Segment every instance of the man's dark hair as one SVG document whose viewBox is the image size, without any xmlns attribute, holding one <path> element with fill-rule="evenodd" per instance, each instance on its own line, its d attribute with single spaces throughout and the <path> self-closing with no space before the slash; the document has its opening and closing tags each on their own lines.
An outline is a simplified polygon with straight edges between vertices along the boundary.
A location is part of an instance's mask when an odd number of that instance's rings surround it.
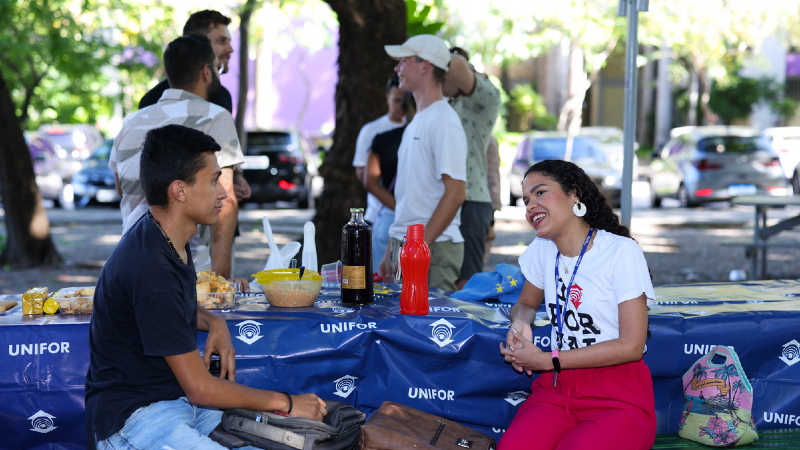
<svg viewBox="0 0 800 450">
<path fill-rule="evenodd" d="M 168 190 L 171 183 L 177 179 L 191 184 L 196 181 L 196 174 L 206 166 L 204 154 L 209 152 L 213 153 L 221 149 L 218 143 L 210 136 L 198 130 L 175 124 L 153 129 L 147 132 L 140 157 L 140 178 L 147 203 L 152 206 L 167 206 L 169 201 Z"/>
<path fill-rule="evenodd" d="M 468 61 L 469 61 L 469 53 L 461 47 L 454 46 L 449 50 L 451 54 L 455 54 L 459 55 L 463 57 Z"/>
<path fill-rule="evenodd" d="M 192 14 L 184 25 L 183 32 L 184 35 L 200 34 L 207 35 L 215 25 L 221 24 L 227 26 L 231 23 L 231 19 L 228 17 L 215 10 L 202 10 Z"/>
<path fill-rule="evenodd" d="M 164 53 L 164 65 L 170 87 L 180 89 L 192 88 L 200 78 L 200 74 L 205 65 L 214 63 L 216 55 L 210 41 L 204 34 L 194 34 L 180 37 L 169 43 Z"/>
<path fill-rule="evenodd" d="M 395 75 L 388 79 L 386 86 L 386 93 L 388 94 L 390 93 L 392 88 L 399 88 L 399 76 Z"/>
</svg>

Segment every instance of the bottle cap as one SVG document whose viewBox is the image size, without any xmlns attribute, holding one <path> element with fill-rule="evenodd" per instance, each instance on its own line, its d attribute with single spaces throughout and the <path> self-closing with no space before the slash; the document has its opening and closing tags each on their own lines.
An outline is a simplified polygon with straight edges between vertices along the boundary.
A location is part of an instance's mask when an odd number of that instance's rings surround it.
<svg viewBox="0 0 800 450">
<path fill-rule="evenodd" d="M 411 225 L 407 227 L 407 236 L 410 241 L 410 239 L 425 240 L 425 231 L 424 224 L 414 224 L 416 225 Z"/>
<path fill-rule="evenodd" d="M 350 208 L 350 212 L 353 213 L 363 213 L 364 211 L 364 209 L 362 208 Z"/>
</svg>

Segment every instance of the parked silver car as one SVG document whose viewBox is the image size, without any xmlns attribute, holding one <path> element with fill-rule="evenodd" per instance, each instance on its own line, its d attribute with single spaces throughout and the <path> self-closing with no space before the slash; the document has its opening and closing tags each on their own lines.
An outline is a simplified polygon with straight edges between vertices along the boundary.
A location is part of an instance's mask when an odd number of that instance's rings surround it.
<svg viewBox="0 0 800 450">
<path fill-rule="evenodd" d="M 594 137 L 598 141 L 607 161 L 621 173 L 623 172 L 624 154 L 624 134 L 622 129 L 612 126 L 589 126 L 580 128 L 580 135 Z M 634 152 L 633 161 L 633 177 L 635 181 L 638 177 L 638 173 L 639 161 Z M 638 143 L 634 142 L 634 150 L 638 149 Z"/>
<path fill-rule="evenodd" d="M 735 196 L 760 194 L 787 195 L 787 184 L 779 158 L 765 137 L 749 127 L 723 126 L 703 126 L 699 127 L 683 127 L 673 130 L 672 137 L 662 149 L 654 153 L 650 168 L 650 180 L 651 203 L 653 207 L 660 207 L 663 198 L 677 198 L 683 207 L 693 207 L 705 202 L 729 200 Z"/>
<path fill-rule="evenodd" d="M 515 205 L 518 199 L 522 197 L 522 178 L 529 167 L 539 161 L 550 159 L 565 159 L 568 139 L 567 134 L 559 132 L 535 132 L 526 134 L 518 145 L 516 154 L 509 175 L 510 205 Z M 621 171 L 613 167 L 606 159 L 597 140 L 587 136 L 578 136 L 573 138 L 570 160 L 582 168 L 596 183 L 605 193 L 608 199 L 615 207 L 620 203 L 622 183 Z"/>
</svg>

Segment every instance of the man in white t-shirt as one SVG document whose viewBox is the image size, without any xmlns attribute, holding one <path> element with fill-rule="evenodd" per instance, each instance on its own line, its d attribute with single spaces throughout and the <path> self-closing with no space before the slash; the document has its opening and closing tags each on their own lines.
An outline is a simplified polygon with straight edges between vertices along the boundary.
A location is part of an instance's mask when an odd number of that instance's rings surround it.
<svg viewBox="0 0 800 450">
<path fill-rule="evenodd" d="M 400 245 L 409 225 L 425 224 L 425 240 L 431 251 L 431 261 L 428 280 L 429 287 L 454 290 L 461 268 L 464 251 L 464 240 L 460 231 L 460 208 L 466 197 L 467 139 L 459 117 L 442 95 L 442 86 L 450 61 L 450 53 L 444 41 L 434 35 L 419 35 L 411 38 L 402 45 L 385 46 L 387 53 L 400 61 L 394 69 L 398 73 L 400 89 L 412 92 L 417 105 L 417 113 L 404 132 L 399 150 L 395 195 L 396 199 L 395 220 L 389 232 L 391 243 L 379 267 L 380 276 L 390 276 L 398 258 Z"/>
<path fill-rule="evenodd" d="M 405 115 L 402 108 L 403 91 L 399 89 L 399 82 L 396 74 L 387 81 L 386 88 L 386 97 L 388 112 L 379 118 L 364 125 L 360 131 L 357 138 L 353 163 L 357 179 L 363 184 L 365 181 L 365 168 L 367 164 L 369 150 L 376 135 L 396 128 L 405 124 Z M 367 192 L 367 206 L 364 216 L 365 221 L 374 224 L 383 205 L 373 194 Z M 373 268 L 377 269 L 383 254 L 373 254 Z"/>
</svg>

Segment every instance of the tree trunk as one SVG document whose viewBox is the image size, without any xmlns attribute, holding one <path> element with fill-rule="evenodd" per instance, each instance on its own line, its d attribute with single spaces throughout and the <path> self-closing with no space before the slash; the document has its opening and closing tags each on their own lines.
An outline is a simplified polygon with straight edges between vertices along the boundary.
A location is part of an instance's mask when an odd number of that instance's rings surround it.
<svg viewBox="0 0 800 450">
<path fill-rule="evenodd" d="M 698 72 L 700 68 L 693 64 L 690 75 L 689 98 L 689 107 L 687 119 L 687 125 L 691 126 L 695 126 L 698 124 L 697 119 L 697 108 L 699 96 L 699 83 Z"/>
<path fill-rule="evenodd" d="M 48 218 L 42 203 L 41 195 L 35 182 L 33 166 L 6 82 L 0 71 L 0 135 L 5 136 L 0 142 L 0 187 L 5 215 L 5 223 L 7 234 L 6 246 L 0 254 L 0 265 L 7 265 L 13 268 L 26 268 L 61 262 L 61 258 L 51 239 Z"/>
<path fill-rule="evenodd" d="M 700 97 L 700 106 L 703 113 L 706 125 L 716 125 L 720 123 L 720 118 L 717 114 L 713 112 L 709 106 L 710 94 L 712 81 L 705 69 L 698 73 L 701 88 L 702 90 Z"/>
<path fill-rule="evenodd" d="M 326 0 L 339 19 L 339 36 L 338 79 L 335 96 L 335 129 L 332 147 L 320 169 L 325 186 L 317 206 L 317 213 L 314 219 L 318 257 L 321 264 L 337 261 L 341 256 L 341 229 L 350 218 L 349 208 L 366 206 L 366 192 L 355 176 L 352 164 L 357 136 L 363 125 L 379 117 L 386 112 L 385 91 L 386 80 L 392 75 L 396 62 L 385 53 L 384 45 L 402 44 L 406 38 L 406 11 L 404 0 Z"/>
<path fill-rule="evenodd" d="M 237 108 L 235 120 L 235 124 L 239 137 L 240 142 L 243 148 L 246 146 L 244 126 L 247 108 L 247 102 L 249 90 L 249 27 L 251 18 L 256 6 L 254 0 L 248 0 L 240 13 L 240 23 L 239 30 L 240 38 L 239 59 L 239 86 L 237 98 Z"/>
</svg>

